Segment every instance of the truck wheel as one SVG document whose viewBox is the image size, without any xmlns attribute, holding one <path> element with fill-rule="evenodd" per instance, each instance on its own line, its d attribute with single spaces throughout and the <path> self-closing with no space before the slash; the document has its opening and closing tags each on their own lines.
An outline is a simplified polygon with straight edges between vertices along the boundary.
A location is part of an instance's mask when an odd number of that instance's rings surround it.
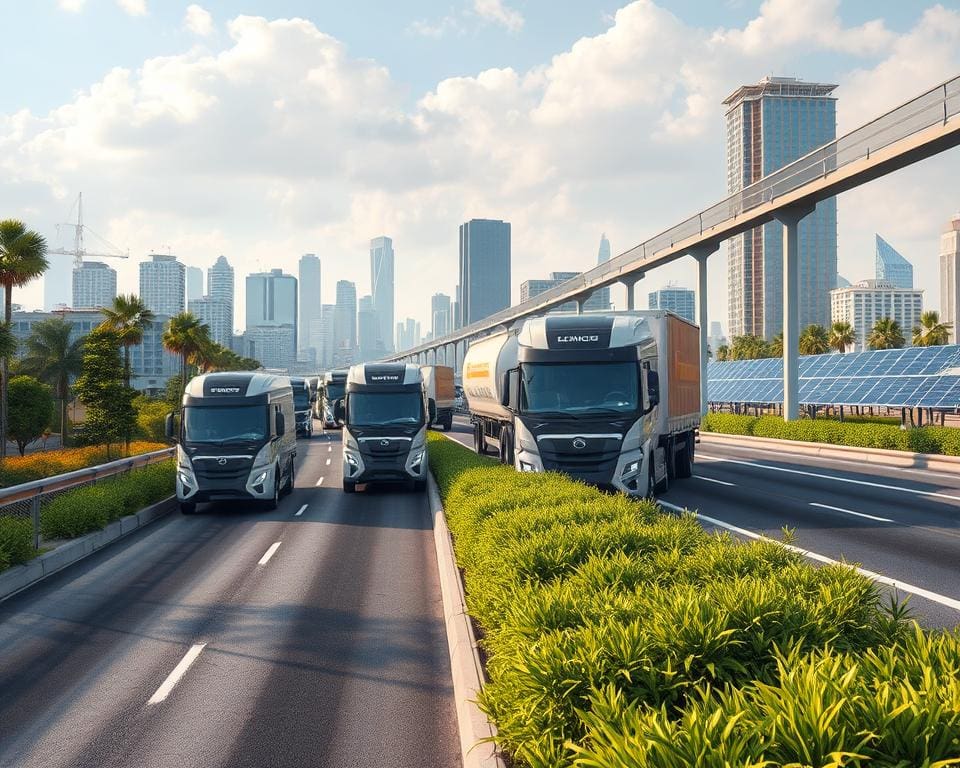
<svg viewBox="0 0 960 768">
<path fill-rule="evenodd" d="M 265 508 L 269 511 L 273 511 L 278 508 L 282 478 L 279 471 L 279 467 L 276 468 L 275 479 L 273 489 L 273 497 L 265 501 Z"/>
<path fill-rule="evenodd" d="M 286 486 L 285 486 L 283 494 L 285 496 L 290 494 L 293 492 L 295 484 L 295 463 L 291 458 L 289 469 Z"/>
<path fill-rule="evenodd" d="M 427 484 L 426 480 L 415 480 L 413 483 L 413 491 L 416 493 L 421 493 L 425 492 L 427 488 Z"/>
<path fill-rule="evenodd" d="M 513 436 L 511 427 L 505 427 L 501 430 L 500 439 L 500 462 L 505 465 L 513 466 Z"/>
<path fill-rule="evenodd" d="M 684 443 L 684 447 L 676 454 L 676 477 L 682 479 L 690 478 L 693 473 L 694 454 L 692 437 L 689 433 L 685 436 Z"/>
<path fill-rule="evenodd" d="M 443 430 L 448 432 L 452 429 L 453 421 L 453 414 L 449 412 L 446 416 L 442 426 L 443 426 Z"/>
<path fill-rule="evenodd" d="M 193 515 L 196 511 L 196 503 L 190 502 L 180 502 L 179 505 L 180 512 L 185 515 Z"/>
<path fill-rule="evenodd" d="M 342 485 L 342 489 L 344 493 L 348 494 L 352 494 L 356 492 L 356 483 L 351 481 L 343 480 Z"/>
</svg>

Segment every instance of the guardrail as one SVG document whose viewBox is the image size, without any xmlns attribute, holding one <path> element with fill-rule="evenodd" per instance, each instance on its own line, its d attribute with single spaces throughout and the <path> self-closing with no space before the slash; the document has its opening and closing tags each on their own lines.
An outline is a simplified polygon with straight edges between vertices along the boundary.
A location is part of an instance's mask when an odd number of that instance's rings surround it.
<svg viewBox="0 0 960 768">
<path fill-rule="evenodd" d="M 175 448 L 171 447 L 61 474 L 0 489 L 0 515 L 16 517 L 30 517 L 33 524 L 34 548 L 39 549 L 41 543 L 40 524 L 41 505 L 61 493 L 77 488 L 94 484 L 99 480 L 130 471 L 136 468 L 163 461 L 174 456 Z"/>
</svg>

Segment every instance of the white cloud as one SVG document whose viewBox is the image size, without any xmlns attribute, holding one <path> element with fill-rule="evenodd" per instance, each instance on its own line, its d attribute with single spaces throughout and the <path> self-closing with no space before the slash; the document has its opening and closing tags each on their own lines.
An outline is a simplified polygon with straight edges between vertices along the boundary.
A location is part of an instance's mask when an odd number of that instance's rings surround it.
<svg viewBox="0 0 960 768">
<path fill-rule="evenodd" d="M 72 13 L 78 13 L 82 11 L 86 3 L 86 0 L 58 0 L 57 4 L 60 9 Z"/>
<path fill-rule="evenodd" d="M 524 24 L 524 17 L 520 12 L 507 6 L 500 0 L 474 0 L 474 12 L 483 19 L 501 25 L 511 32 L 519 32 Z"/>
<path fill-rule="evenodd" d="M 183 21 L 183 25 L 186 29 L 195 34 L 201 36 L 209 36 L 213 31 L 213 18 L 209 11 L 196 4 L 192 4 L 187 7 Z"/>
<path fill-rule="evenodd" d="M 407 27 L 406 31 L 411 34 L 428 38 L 438 39 L 444 37 L 449 34 L 462 34 L 464 30 L 463 26 L 456 16 L 452 15 L 448 15 L 435 22 L 431 22 L 427 20 L 417 20 L 413 22 Z"/>
<path fill-rule="evenodd" d="M 145 16 L 148 12 L 146 0 L 116 0 L 117 5 L 126 13 L 132 16 Z"/>
<path fill-rule="evenodd" d="M 294 271 L 299 253 L 316 252 L 324 259 L 324 301 L 332 301 L 336 279 L 356 280 L 361 295 L 369 291 L 367 240 L 382 233 L 393 235 L 398 258 L 397 314 L 426 320 L 431 292 L 452 292 L 457 279 L 457 225 L 471 217 L 505 218 L 513 223 L 514 295 L 522 281 L 556 270 L 590 267 L 603 230 L 618 253 L 721 198 L 725 192 L 723 100 L 737 85 L 771 74 L 817 75 L 842 84 L 837 92 L 841 129 L 852 127 L 960 69 L 960 12 L 934 6 L 903 34 L 889 33 L 880 21 L 849 28 L 836 18 L 836 3 L 818 0 L 821 20 L 801 12 L 788 35 L 771 26 L 784 10 L 778 2 L 766 2 L 757 17 L 738 31 L 692 27 L 649 0 L 639 0 L 617 11 L 612 28 L 577 43 L 527 72 L 503 67 L 441 81 L 410 108 L 403 101 L 403 87 L 378 62 L 351 57 L 344 44 L 305 21 L 238 17 L 227 23 L 229 41 L 215 53 L 198 50 L 148 60 L 134 70 L 117 69 L 51 113 L 0 115 L 0 210 L 28 216 L 31 224 L 49 234 L 82 188 L 91 226 L 138 257 L 165 245 L 190 264 L 206 267 L 223 252 L 241 275 L 271 265 Z M 950 185 L 960 170 L 957 156 L 949 154 L 840 198 L 840 272 L 852 279 L 867 277 L 872 267 L 872 232 L 878 230 L 915 263 L 929 304 L 936 305 L 936 251 L 939 229 L 958 205 Z M 724 251 L 710 261 L 711 316 L 726 322 Z M 678 263 L 647 278 L 639 294 L 671 279 L 693 285 L 693 264 Z M 839 40 L 850 47 L 845 70 L 828 69 L 817 61 L 818 53 L 837 53 Z M 136 261 L 119 264 L 121 289 L 136 290 Z M 751 40 L 762 32 L 771 38 L 763 52 Z"/>
</svg>

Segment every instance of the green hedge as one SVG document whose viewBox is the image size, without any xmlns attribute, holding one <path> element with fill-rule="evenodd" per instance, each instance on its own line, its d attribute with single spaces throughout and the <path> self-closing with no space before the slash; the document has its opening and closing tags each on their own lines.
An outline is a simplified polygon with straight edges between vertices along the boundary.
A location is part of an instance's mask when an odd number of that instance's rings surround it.
<svg viewBox="0 0 960 768">
<path fill-rule="evenodd" d="M 933 426 L 902 430 L 898 426 L 878 423 L 850 423 L 831 420 L 808 420 L 786 421 L 776 416 L 752 416 L 721 413 L 709 413 L 701 421 L 701 431 L 802 441 L 850 446 L 889 449 L 931 454 L 960 455 L 960 428 Z"/>
<path fill-rule="evenodd" d="M 28 518 L 0 516 L 0 570 L 26 561 L 33 557 L 36 553 L 33 547 L 33 530 L 32 521 Z"/>
<path fill-rule="evenodd" d="M 87 486 L 59 495 L 41 510 L 41 533 L 46 538 L 71 538 L 103 528 L 109 523 L 168 497 L 174 492 L 174 462 L 170 460 L 134 470 L 129 473 L 100 481 L 95 485 Z"/>
<path fill-rule="evenodd" d="M 706 534 L 693 515 L 667 516 L 651 503 L 603 493 L 559 475 L 516 473 L 435 434 L 430 435 L 430 464 L 441 490 L 459 564 L 464 571 L 469 611 L 482 628 L 489 680 L 478 698 L 481 706 L 498 727 L 498 741 L 519 766 L 706 766 L 777 765 L 920 766 L 960 754 L 960 644 L 954 634 L 937 638 L 914 634 L 898 608 L 883 609 L 876 585 L 847 567 L 814 567 L 774 542 L 737 543 L 726 535 Z M 846 751 L 865 757 L 829 757 Z"/>
</svg>

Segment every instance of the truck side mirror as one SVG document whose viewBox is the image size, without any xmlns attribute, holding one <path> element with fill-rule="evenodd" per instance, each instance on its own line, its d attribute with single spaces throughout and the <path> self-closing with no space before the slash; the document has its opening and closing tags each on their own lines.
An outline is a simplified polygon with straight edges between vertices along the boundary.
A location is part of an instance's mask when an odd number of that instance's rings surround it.
<svg viewBox="0 0 960 768">
<path fill-rule="evenodd" d="M 519 404 L 520 376 L 520 368 L 515 368 L 504 372 L 501 393 L 501 405 L 512 412 L 517 412 Z"/>
<path fill-rule="evenodd" d="M 345 419 L 345 405 L 343 399 L 340 399 L 335 402 L 334 407 L 334 418 L 336 421 L 343 422 Z"/>
<path fill-rule="evenodd" d="M 276 434 L 278 437 L 285 434 L 285 418 L 283 413 L 278 411 L 275 418 L 275 426 Z"/>
<path fill-rule="evenodd" d="M 647 384 L 649 408 L 651 409 L 660 403 L 659 377 L 657 371 L 651 370 L 647 370 Z"/>
<path fill-rule="evenodd" d="M 176 437 L 174 429 L 175 423 L 174 425 L 175 414 L 172 412 L 168 412 L 165 417 L 165 434 L 167 438 L 172 441 L 176 441 Z"/>
</svg>

